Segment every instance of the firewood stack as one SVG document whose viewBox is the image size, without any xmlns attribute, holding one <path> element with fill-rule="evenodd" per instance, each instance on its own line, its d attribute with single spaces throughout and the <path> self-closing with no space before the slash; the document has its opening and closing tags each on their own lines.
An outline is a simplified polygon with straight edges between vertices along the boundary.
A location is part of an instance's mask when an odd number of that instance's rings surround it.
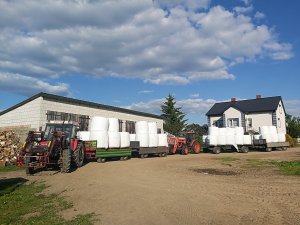
<svg viewBox="0 0 300 225">
<path fill-rule="evenodd" d="M 3 165 L 14 165 L 16 162 L 17 157 L 19 153 L 21 147 L 21 143 L 20 142 L 19 137 L 14 131 L 10 130 L 6 131 L 0 131 L 0 164 Z"/>
</svg>

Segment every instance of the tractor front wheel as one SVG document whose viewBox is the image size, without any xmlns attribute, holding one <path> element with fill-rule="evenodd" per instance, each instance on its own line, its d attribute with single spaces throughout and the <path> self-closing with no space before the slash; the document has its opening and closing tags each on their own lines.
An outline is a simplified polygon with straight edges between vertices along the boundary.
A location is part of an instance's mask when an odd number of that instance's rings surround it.
<svg viewBox="0 0 300 225">
<path fill-rule="evenodd" d="M 199 154 L 200 152 L 200 146 L 199 142 L 195 141 L 192 146 L 192 150 L 194 154 Z"/>
<path fill-rule="evenodd" d="M 83 146 L 81 142 L 79 142 L 74 152 L 73 153 L 73 158 L 74 166 L 78 168 L 82 166 L 84 162 L 84 151 Z"/>
<path fill-rule="evenodd" d="M 69 148 L 67 149 L 63 149 L 60 157 L 60 169 L 62 173 L 69 173 L 71 169 L 71 152 Z"/>
<path fill-rule="evenodd" d="M 187 155 L 189 151 L 189 150 L 188 146 L 184 145 L 183 144 L 182 149 L 181 151 L 182 155 Z"/>
</svg>

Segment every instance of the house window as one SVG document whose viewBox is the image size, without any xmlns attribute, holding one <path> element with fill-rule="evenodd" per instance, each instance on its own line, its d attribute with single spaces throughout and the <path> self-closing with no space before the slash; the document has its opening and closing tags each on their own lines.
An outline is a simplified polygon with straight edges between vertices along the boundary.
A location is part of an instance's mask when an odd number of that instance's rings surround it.
<svg viewBox="0 0 300 225">
<path fill-rule="evenodd" d="M 248 118 L 247 121 L 247 126 L 248 128 L 252 128 L 252 118 Z"/>
<path fill-rule="evenodd" d="M 119 132 L 122 132 L 122 127 L 123 121 L 119 119 Z"/>
<path fill-rule="evenodd" d="M 238 127 L 239 125 L 239 119 L 237 118 L 231 118 L 229 119 L 228 120 L 228 127 Z"/>
<path fill-rule="evenodd" d="M 277 124 L 278 128 L 281 128 L 281 121 L 279 117 L 278 119 L 278 123 Z"/>
<path fill-rule="evenodd" d="M 133 134 L 135 133 L 135 122 L 131 121 L 126 121 L 126 132 L 130 132 L 128 133 Z"/>
<path fill-rule="evenodd" d="M 282 107 L 280 103 L 279 106 L 279 113 L 282 114 Z"/>
<path fill-rule="evenodd" d="M 223 121 L 221 119 L 213 121 L 213 126 L 217 127 L 221 128 L 219 127 L 223 127 Z"/>
</svg>

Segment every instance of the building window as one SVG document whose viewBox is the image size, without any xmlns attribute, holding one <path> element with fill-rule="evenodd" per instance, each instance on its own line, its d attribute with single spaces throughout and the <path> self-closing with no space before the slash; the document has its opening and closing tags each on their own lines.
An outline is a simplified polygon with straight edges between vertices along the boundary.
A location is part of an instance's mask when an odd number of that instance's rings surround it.
<svg viewBox="0 0 300 225">
<path fill-rule="evenodd" d="M 281 128 L 281 121 L 279 117 L 278 119 L 278 123 L 277 124 L 278 128 Z"/>
<path fill-rule="evenodd" d="M 70 113 L 59 112 L 53 111 L 47 111 L 47 121 L 68 121 L 77 122 L 79 125 L 79 129 L 83 131 L 87 131 L 88 130 L 89 122 L 89 116 L 85 115 L 74 114 Z"/>
<path fill-rule="evenodd" d="M 217 120 L 214 120 L 213 122 L 213 126 L 221 128 L 222 126 L 223 128 L 223 120 L 221 119 Z"/>
<path fill-rule="evenodd" d="M 122 132 L 122 127 L 123 121 L 119 119 L 119 132 Z"/>
<path fill-rule="evenodd" d="M 135 122 L 133 121 L 126 121 L 126 132 L 130 132 L 128 133 L 133 134 L 135 133 Z"/>
<path fill-rule="evenodd" d="M 248 118 L 247 121 L 247 127 L 251 129 L 252 127 L 252 118 Z"/>
<path fill-rule="evenodd" d="M 238 127 L 239 125 L 239 119 L 237 118 L 231 118 L 229 119 L 228 120 L 228 127 Z"/>
<path fill-rule="evenodd" d="M 279 106 L 279 113 L 282 114 L 282 107 L 280 103 Z"/>
</svg>

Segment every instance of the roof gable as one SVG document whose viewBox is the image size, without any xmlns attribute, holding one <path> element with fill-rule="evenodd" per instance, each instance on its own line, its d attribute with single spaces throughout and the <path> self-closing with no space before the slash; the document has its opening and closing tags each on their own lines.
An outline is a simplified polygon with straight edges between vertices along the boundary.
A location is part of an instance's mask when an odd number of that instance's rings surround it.
<svg viewBox="0 0 300 225">
<path fill-rule="evenodd" d="M 256 99 L 245 100 L 233 102 L 227 102 L 217 103 L 205 114 L 208 116 L 218 115 L 222 115 L 228 108 L 233 107 L 245 113 L 263 112 L 276 111 L 279 103 L 281 101 L 282 103 L 282 100 L 280 96 L 274 96 L 276 97 L 272 97 Z"/>
</svg>

